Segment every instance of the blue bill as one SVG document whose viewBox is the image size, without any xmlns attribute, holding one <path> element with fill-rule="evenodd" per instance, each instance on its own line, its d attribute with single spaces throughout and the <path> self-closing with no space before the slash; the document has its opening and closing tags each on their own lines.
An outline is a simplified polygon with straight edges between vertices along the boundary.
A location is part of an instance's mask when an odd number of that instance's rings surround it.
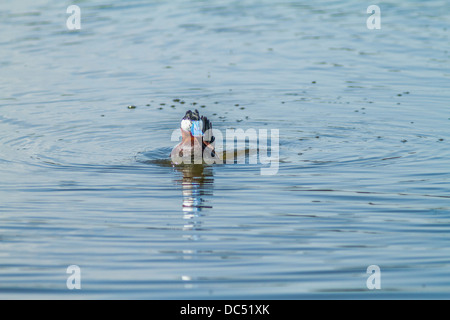
<svg viewBox="0 0 450 320">
<path fill-rule="evenodd" d="M 203 135 L 202 128 L 202 121 L 192 121 L 191 132 L 192 135 L 195 136 L 201 136 Z"/>
</svg>

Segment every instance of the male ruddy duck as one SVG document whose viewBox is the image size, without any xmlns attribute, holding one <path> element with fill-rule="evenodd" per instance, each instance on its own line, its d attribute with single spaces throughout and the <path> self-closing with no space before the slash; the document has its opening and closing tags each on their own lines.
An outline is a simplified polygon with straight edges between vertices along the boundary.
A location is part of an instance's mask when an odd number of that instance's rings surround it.
<svg viewBox="0 0 450 320">
<path fill-rule="evenodd" d="M 193 112 L 189 109 L 181 121 L 180 127 L 182 135 L 182 141 L 172 150 L 171 155 L 172 162 L 176 164 L 187 163 L 203 163 L 204 156 L 213 159 L 217 158 L 213 143 L 214 143 L 215 138 L 212 134 L 212 123 L 204 116 L 200 116 L 199 112 L 197 109 Z"/>
</svg>

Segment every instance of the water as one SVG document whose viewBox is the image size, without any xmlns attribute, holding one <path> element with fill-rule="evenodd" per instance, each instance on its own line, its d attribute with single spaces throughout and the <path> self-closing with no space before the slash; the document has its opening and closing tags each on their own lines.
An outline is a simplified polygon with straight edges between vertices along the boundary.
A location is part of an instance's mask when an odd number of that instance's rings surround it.
<svg viewBox="0 0 450 320">
<path fill-rule="evenodd" d="M 135 1 L 60 2 L 41 0 L 0 4 L 0 298 L 103 298 L 188 299 L 409 298 L 450 298 L 450 110 L 449 6 L 447 1 L 381 2 L 381 30 L 367 30 L 367 5 L 354 1 L 324 1 L 316 3 L 292 1 Z M 280 129 L 280 161 L 277 175 L 261 176 L 261 164 L 232 164 L 173 168 L 167 160 L 172 147 L 171 134 L 192 103 L 220 130 L 231 128 Z M 75 3 L 81 8 L 81 31 L 67 31 L 67 7 Z M 378 265 L 381 270 L 381 290 L 369 290 L 366 285 L 368 265 Z M 81 271 L 81 290 L 67 290 L 67 266 L 78 265 Z"/>
</svg>

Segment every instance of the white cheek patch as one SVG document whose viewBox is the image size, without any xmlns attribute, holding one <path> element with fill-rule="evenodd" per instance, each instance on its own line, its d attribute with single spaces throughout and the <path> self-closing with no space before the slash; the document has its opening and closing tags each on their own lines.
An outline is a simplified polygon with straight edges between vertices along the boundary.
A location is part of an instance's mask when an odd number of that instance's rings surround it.
<svg viewBox="0 0 450 320">
<path fill-rule="evenodd" d="M 181 121 L 181 128 L 185 131 L 190 132 L 191 130 L 192 122 L 189 120 L 185 119 Z"/>
</svg>

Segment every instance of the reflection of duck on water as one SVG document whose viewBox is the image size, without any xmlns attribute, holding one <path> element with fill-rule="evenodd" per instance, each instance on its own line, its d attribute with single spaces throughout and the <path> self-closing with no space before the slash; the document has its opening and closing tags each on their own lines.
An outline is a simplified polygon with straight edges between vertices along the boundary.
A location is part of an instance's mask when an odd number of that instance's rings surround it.
<svg viewBox="0 0 450 320">
<path fill-rule="evenodd" d="M 171 153 L 171 159 L 174 164 L 182 164 L 180 163 L 188 164 L 192 163 L 199 164 L 203 163 L 204 156 L 213 159 L 218 158 L 214 149 L 214 142 L 215 138 L 212 134 L 212 124 L 206 117 L 202 116 L 200 117 L 198 110 L 192 111 L 188 110 L 183 118 L 182 118 L 180 127 L 182 135 L 182 140 L 178 145 L 174 147 Z"/>
<path fill-rule="evenodd" d="M 181 181 L 183 198 L 183 211 L 186 214 L 194 214 L 201 211 L 204 208 L 213 208 L 205 203 L 204 196 L 212 195 L 213 179 L 213 167 L 195 164 L 191 165 L 186 165 L 175 168 L 179 171 L 182 172 L 183 176 L 179 183 Z"/>
</svg>

